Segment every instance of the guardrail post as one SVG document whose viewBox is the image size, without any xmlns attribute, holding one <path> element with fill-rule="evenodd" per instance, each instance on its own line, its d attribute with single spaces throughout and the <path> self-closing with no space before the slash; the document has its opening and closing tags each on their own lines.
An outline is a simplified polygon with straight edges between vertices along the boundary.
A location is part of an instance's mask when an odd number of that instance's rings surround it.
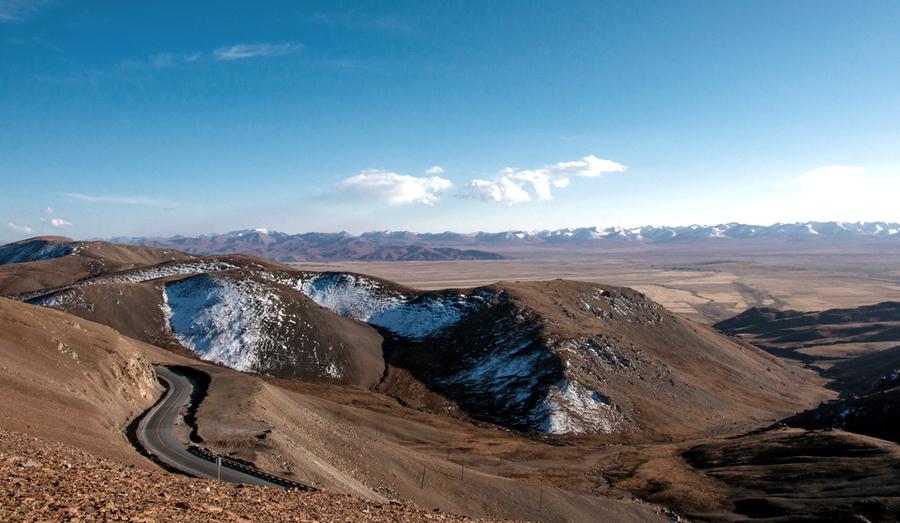
<svg viewBox="0 0 900 523">
<path fill-rule="evenodd" d="M 220 482 L 221 480 L 221 474 L 222 458 L 219 456 L 216 457 L 217 469 L 217 478 Z"/>
</svg>

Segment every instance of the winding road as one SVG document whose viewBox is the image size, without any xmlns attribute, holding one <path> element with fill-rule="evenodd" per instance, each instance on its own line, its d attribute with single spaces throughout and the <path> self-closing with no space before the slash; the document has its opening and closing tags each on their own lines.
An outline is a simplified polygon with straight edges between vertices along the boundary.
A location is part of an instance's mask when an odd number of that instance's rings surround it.
<svg viewBox="0 0 900 523">
<path fill-rule="evenodd" d="M 164 397 L 144 415 L 137 426 L 136 435 L 139 442 L 152 456 L 171 468 L 192 476 L 213 479 L 236 483 L 284 488 L 284 484 L 272 481 L 231 468 L 224 463 L 221 468 L 221 477 L 217 476 L 217 464 L 189 452 L 191 446 L 185 433 L 182 437 L 176 427 L 183 420 L 182 409 L 189 404 L 193 388 L 192 382 L 186 377 L 163 366 L 154 366 L 160 380 L 166 383 L 168 389 Z"/>
</svg>

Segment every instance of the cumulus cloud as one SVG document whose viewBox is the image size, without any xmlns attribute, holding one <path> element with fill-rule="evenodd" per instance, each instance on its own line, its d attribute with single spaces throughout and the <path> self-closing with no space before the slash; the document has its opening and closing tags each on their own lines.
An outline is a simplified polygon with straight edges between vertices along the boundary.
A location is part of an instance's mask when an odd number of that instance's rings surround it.
<svg viewBox="0 0 900 523">
<path fill-rule="evenodd" d="M 73 224 L 70 222 L 60 218 L 52 218 L 49 223 L 52 227 L 57 228 L 72 226 Z"/>
<path fill-rule="evenodd" d="M 178 203 L 170 200 L 137 196 L 115 195 L 90 195 L 79 193 L 66 193 L 66 196 L 72 199 L 94 203 L 129 205 L 135 205 L 159 207 L 178 207 Z"/>
<path fill-rule="evenodd" d="M 29 234 L 34 232 L 34 229 L 28 226 L 24 225 L 19 225 L 10 221 L 7 225 L 7 228 L 20 233 L 24 233 Z"/>
<path fill-rule="evenodd" d="M 392 205 L 399 205 L 417 203 L 432 205 L 439 199 L 440 194 L 452 186 L 451 181 L 438 176 L 424 177 L 418 177 L 380 170 L 366 170 L 355 176 L 343 180 L 339 185 L 339 189 L 342 193 L 374 198 Z"/>
<path fill-rule="evenodd" d="M 426 170 L 424 173 L 437 175 L 438 174 L 443 174 L 445 171 L 442 167 L 438 165 L 434 165 Z"/>
<path fill-rule="evenodd" d="M 561 189 L 570 185 L 572 177 L 595 178 L 609 172 L 623 172 L 628 168 L 620 163 L 589 155 L 580 160 L 563 162 L 531 170 L 513 168 L 509 167 L 500 172 L 499 176 L 492 180 L 476 179 L 469 183 L 466 194 L 471 197 L 487 201 L 503 202 L 509 205 L 533 201 L 535 199 L 542 201 L 553 199 L 553 189 Z"/>
<path fill-rule="evenodd" d="M 256 57 L 279 56 L 298 53 L 303 49 L 302 44 L 289 42 L 275 44 L 265 43 L 259 43 L 239 44 L 226 47 L 222 47 L 214 50 L 213 55 L 217 60 L 226 61 L 231 61 Z"/>
</svg>

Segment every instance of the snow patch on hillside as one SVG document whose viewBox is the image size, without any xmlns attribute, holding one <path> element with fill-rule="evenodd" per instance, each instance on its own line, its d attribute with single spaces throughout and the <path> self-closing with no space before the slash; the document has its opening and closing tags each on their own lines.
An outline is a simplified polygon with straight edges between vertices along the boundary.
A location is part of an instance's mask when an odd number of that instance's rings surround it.
<svg viewBox="0 0 900 523">
<path fill-rule="evenodd" d="M 405 296 L 388 288 L 376 281 L 349 274 L 338 273 L 317 275 L 301 281 L 296 288 L 318 304 L 340 315 L 364 322 L 368 322 L 374 316 L 402 305 L 406 300 Z"/>
<path fill-rule="evenodd" d="M 623 421 L 621 414 L 599 393 L 584 386 L 577 381 L 564 378 L 557 383 L 551 386 L 546 397 L 533 411 L 539 430 L 552 434 L 578 434 L 588 432 L 613 433 L 621 428 Z"/>
<path fill-rule="evenodd" d="M 433 336 L 458 323 L 466 313 L 477 308 L 484 302 L 484 298 L 480 296 L 467 296 L 461 295 L 454 299 L 445 299 L 429 297 L 422 298 L 416 301 L 401 304 L 373 315 L 369 319 L 369 323 L 386 329 L 398 336 L 413 339 L 421 339 Z"/>
<path fill-rule="evenodd" d="M 90 312 L 94 310 L 94 305 L 86 300 L 83 294 L 78 290 L 70 289 L 39 297 L 27 300 L 26 302 L 33 305 L 61 310 L 67 310 L 71 312 L 78 311 L 85 311 Z"/>
<path fill-rule="evenodd" d="M 125 273 L 103 276 L 82 282 L 80 285 L 139 283 L 172 276 L 200 274 L 228 270 L 238 267 L 227 262 L 217 261 L 199 261 L 197 262 L 178 262 L 130 271 Z"/>
<path fill-rule="evenodd" d="M 301 281 L 297 288 L 318 304 L 338 314 L 383 328 L 400 337 L 411 339 L 421 339 L 433 336 L 459 322 L 466 313 L 479 307 L 484 303 L 485 296 L 461 294 L 455 297 L 425 296 L 413 299 L 374 280 L 349 274 L 321 274 Z"/>
<path fill-rule="evenodd" d="M 242 371 L 252 370 L 257 366 L 258 347 L 265 342 L 265 324 L 280 324 L 284 319 L 284 308 L 279 297 L 265 285 L 249 279 L 235 280 L 207 275 L 201 275 L 165 284 L 163 292 L 164 309 L 171 331 L 182 344 L 206 360 L 214 361 Z"/>
<path fill-rule="evenodd" d="M 23 244 L 11 244 L 0 247 L 0 265 L 7 264 L 28 262 L 44 260 L 65 256 L 74 253 L 74 249 L 71 244 L 53 243 L 42 241 L 35 241 Z"/>
<path fill-rule="evenodd" d="M 532 340 L 525 335 L 513 340 L 499 339 L 491 349 L 484 351 L 482 356 L 468 360 L 460 371 L 441 381 L 445 385 L 457 386 L 488 396 L 494 400 L 501 400 L 506 408 L 521 409 L 537 389 L 545 373 L 553 368 L 546 364 L 551 357 L 550 352 L 531 349 Z"/>
</svg>

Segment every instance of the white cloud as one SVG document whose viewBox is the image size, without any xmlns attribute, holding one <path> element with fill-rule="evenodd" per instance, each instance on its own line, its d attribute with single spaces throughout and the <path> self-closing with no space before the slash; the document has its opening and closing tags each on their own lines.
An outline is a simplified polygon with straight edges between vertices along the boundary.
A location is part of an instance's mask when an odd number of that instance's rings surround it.
<svg viewBox="0 0 900 523">
<path fill-rule="evenodd" d="M 49 215 L 54 213 L 52 212 L 54 212 L 52 207 L 49 206 L 45 209 L 45 213 Z"/>
<path fill-rule="evenodd" d="M 34 229 L 28 226 L 23 225 L 19 225 L 12 222 L 7 223 L 7 228 L 17 232 L 29 234 L 34 232 Z"/>
<path fill-rule="evenodd" d="M 261 43 L 239 44 L 216 49 L 212 52 L 217 60 L 226 61 L 230 61 L 249 58 L 271 56 L 281 56 L 300 52 L 303 48 L 302 44 L 287 42 L 277 44 Z"/>
<path fill-rule="evenodd" d="M 178 203 L 170 200 L 137 196 L 109 195 L 102 196 L 98 195 L 89 195 L 78 193 L 66 193 L 67 197 L 77 200 L 95 203 L 115 204 L 126 205 L 136 205 L 160 207 L 178 207 Z"/>
<path fill-rule="evenodd" d="M 519 185 L 519 184 L 508 177 L 504 177 L 495 181 L 476 179 L 469 183 L 470 193 L 481 199 L 488 201 L 506 202 L 510 204 L 528 202 L 532 200 L 532 196 Z"/>
<path fill-rule="evenodd" d="M 67 227 L 73 225 L 72 223 L 63 219 L 57 218 L 53 218 L 51 219 L 50 220 L 50 225 L 55 228 Z"/>
<path fill-rule="evenodd" d="M 445 171 L 442 167 L 438 165 L 434 165 L 426 170 L 424 173 L 437 175 L 438 174 L 443 174 Z"/>
<path fill-rule="evenodd" d="M 534 199 L 544 201 L 553 199 L 553 188 L 561 189 L 569 186 L 572 177 L 595 178 L 610 172 L 623 172 L 628 168 L 620 163 L 599 158 L 593 155 L 588 155 L 581 160 L 562 162 L 532 170 L 526 170 L 509 167 L 503 170 L 497 178 L 491 181 L 479 179 L 473 180 L 468 186 L 467 195 L 487 201 L 503 202 L 509 205 L 528 202 Z"/>
<path fill-rule="evenodd" d="M 379 170 L 366 170 L 355 176 L 343 180 L 339 186 L 341 192 L 378 199 L 392 205 L 397 205 L 417 203 L 432 205 L 436 202 L 441 194 L 452 186 L 451 181 L 438 176 L 426 177 L 418 177 Z"/>
</svg>

